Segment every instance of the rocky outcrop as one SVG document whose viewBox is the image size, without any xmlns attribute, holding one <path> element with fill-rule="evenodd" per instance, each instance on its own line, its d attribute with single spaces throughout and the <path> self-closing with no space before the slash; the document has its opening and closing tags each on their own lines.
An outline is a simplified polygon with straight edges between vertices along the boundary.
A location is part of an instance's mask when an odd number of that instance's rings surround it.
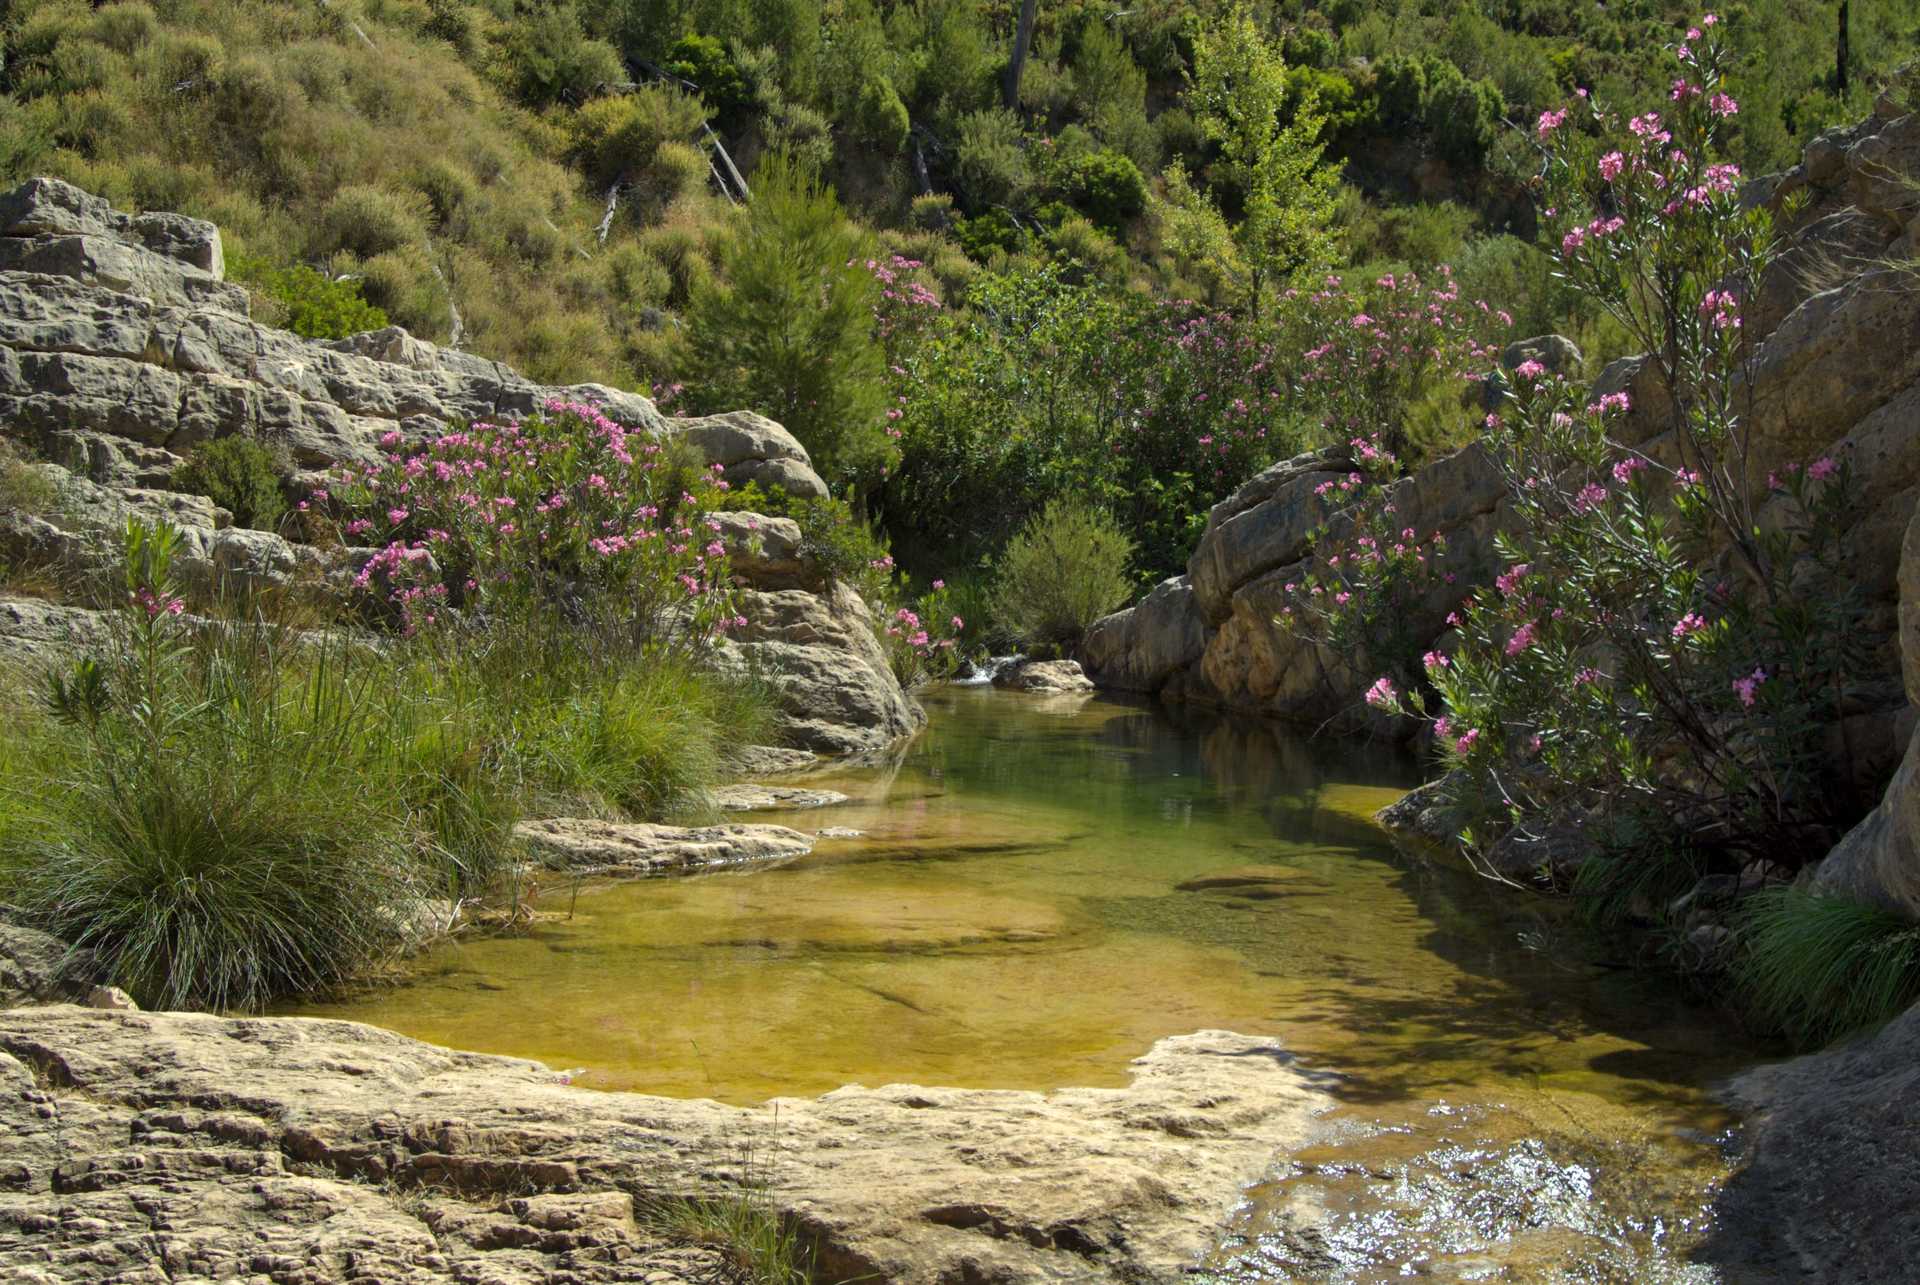
<svg viewBox="0 0 1920 1285">
<path fill-rule="evenodd" d="M 846 803 L 849 796 L 834 790 L 752 784 L 734 784 L 712 791 L 712 805 L 722 811 L 804 811 Z"/>
<path fill-rule="evenodd" d="M 539 386 L 494 361 L 424 342 L 395 327 L 323 344 L 251 321 L 246 290 L 226 282 L 218 229 L 202 221 L 166 214 L 128 215 L 66 183 L 39 178 L 0 195 L 0 433 L 25 447 L 59 499 L 45 513 L 0 513 L 0 560 L 78 584 L 111 567 L 117 533 L 129 517 L 170 519 L 184 532 L 179 565 L 190 587 L 340 586 L 353 572 L 352 551 L 322 550 L 267 532 L 235 529 L 225 510 L 170 489 L 174 471 L 193 447 L 212 438 L 243 434 L 284 449 L 299 468 L 310 472 L 373 455 L 383 434 L 418 437 L 455 420 L 525 416 L 552 398 L 594 402 L 623 423 L 692 443 L 734 483 L 752 482 L 807 497 L 827 493 L 804 448 L 780 425 L 747 411 L 687 419 L 665 416 L 645 397 L 599 385 Z M 849 589 L 829 587 L 802 551 L 799 527 L 787 518 L 718 514 L 754 623 L 733 657 L 778 686 L 794 742 L 830 753 L 869 752 L 916 730 L 923 716 L 901 690 L 871 633 L 864 603 Z M 43 621 L 21 622 L 20 652 L 45 643 Z"/>
<path fill-rule="evenodd" d="M 1825 453 L 1851 460 L 1864 510 L 1846 539 L 1863 589 L 1882 611 L 1890 644 L 1900 543 L 1920 492 L 1920 281 L 1896 264 L 1920 252 L 1920 202 L 1910 178 L 1920 174 L 1920 117 L 1883 104 L 1871 119 L 1815 139 L 1796 169 L 1756 182 L 1748 197 L 1781 209 L 1787 246 L 1749 320 L 1749 331 L 1762 336 L 1753 362 L 1751 428 L 1754 480 Z M 1358 698 L 1380 670 L 1365 656 L 1334 656 L 1276 626 L 1286 582 L 1298 579 L 1322 514 L 1313 488 L 1352 469 L 1353 461 L 1338 449 L 1275 464 L 1214 508 L 1185 575 L 1160 586 L 1145 601 L 1095 625 L 1081 654 L 1089 673 L 1100 685 L 1264 713 L 1318 726 L 1333 716 L 1365 724 Z M 1396 483 L 1393 499 L 1406 526 L 1447 536 L 1446 568 L 1456 581 L 1415 611 L 1414 632 L 1438 641 L 1448 610 L 1493 571 L 1493 538 L 1505 519 L 1500 481 L 1476 448 L 1469 448 Z M 1629 390 L 1636 407 L 1620 435 L 1660 457 L 1662 398 L 1646 361 L 1626 358 L 1601 373 L 1599 388 Z M 1515 344 L 1505 358 L 1573 359 L 1568 347 L 1547 337 Z M 1797 215 L 1786 210 L 1786 197 L 1807 198 Z M 1778 524 L 1786 511 L 1777 505 L 1761 521 Z M 1898 664 L 1887 646 L 1888 672 Z"/>
<path fill-rule="evenodd" d="M 1815 878 L 1817 888 L 1890 908 L 1920 924 L 1920 727 L 1915 728 L 1902 765 L 1896 771 L 1881 804 L 1849 833 L 1819 865 Z M 1920 505 L 1916 507 L 1907 530 L 1900 574 L 1900 619 L 1907 699 L 1920 709 Z"/>
<path fill-rule="evenodd" d="M 1920 1092 L 1920 1008 L 1914 1008 L 1872 1037 L 1829 1051 L 1749 1072 L 1734 1080 L 1728 1096 L 1749 1115 L 1742 1161 L 1716 1203 L 1716 1229 L 1705 1256 L 1728 1270 L 1728 1280 L 1806 1280 L 1831 1285 L 1871 1285 L 1912 1278 L 1920 1237 Z"/>
<path fill-rule="evenodd" d="M 306 1019 L 240 1019 L 58 1008 L 0 1012 L 0 1276 L 21 1281 L 184 1279 L 296 1282 L 666 1282 L 721 1279 L 711 1259 L 679 1257 L 645 1213 L 662 1199 L 736 1197 L 748 1182 L 817 1249 L 821 1279 L 977 1285 L 1175 1281 L 1212 1243 L 1218 1227 L 1279 1151 L 1299 1144 L 1330 1100 L 1269 1041 L 1216 1031 L 1163 1040 L 1135 1063 L 1129 1088 L 1031 1092 L 859 1086 L 755 1108 L 582 1090 L 534 1062 L 453 1052 L 361 1025 Z"/>
<path fill-rule="evenodd" d="M 75 952 L 67 944 L 41 931 L 8 921 L 0 911 L 0 1008 L 21 1004 L 84 998 L 93 988 L 91 982 L 91 961 L 85 952 Z"/>
</svg>

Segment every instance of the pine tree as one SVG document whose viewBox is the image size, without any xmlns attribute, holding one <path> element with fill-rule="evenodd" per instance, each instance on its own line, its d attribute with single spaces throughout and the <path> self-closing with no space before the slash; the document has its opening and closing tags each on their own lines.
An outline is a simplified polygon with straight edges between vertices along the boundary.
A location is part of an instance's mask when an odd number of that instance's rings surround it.
<svg viewBox="0 0 1920 1285">
<path fill-rule="evenodd" d="M 886 390 L 883 354 L 873 332 L 876 281 L 865 265 L 870 249 L 867 236 L 846 216 L 834 192 L 810 169 L 783 152 L 772 151 L 756 166 L 744 227 L 722 248 L 720 279 L 697 292 L 689 312 L 688 339 L 701 402 L 714 407 L 749 407 L 781 422 L 806 446 L 821 474 L 831 482 L 855 481 L 884 464 L 891 451 L 883 426 Z"/>
</svg>

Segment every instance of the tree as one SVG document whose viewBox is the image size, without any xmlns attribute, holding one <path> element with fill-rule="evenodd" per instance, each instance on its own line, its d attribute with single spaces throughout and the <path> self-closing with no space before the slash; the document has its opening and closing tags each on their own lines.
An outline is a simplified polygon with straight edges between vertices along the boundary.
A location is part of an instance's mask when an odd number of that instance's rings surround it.
<svg viewBox="0 0 1920 1285">
<path fill-rule="evenodd" d="M 1282 53 L 1241 7 L 1226 16 L 1200 28 L 1195 37 L 1193 68 L 1188 78 L 1188 105 L 1206 137 L 1219 147 L 1219 161 L 1211 170 L 1211 188 L 1239 194 L 1239 220 L 1231 221 L 1218 202 L 1195 185 L 1179 161 L 1167 168 L 1164 211 L 1173 248 L 1215 278 L 1225 290 L 1241 295 L 1256 317 L 1264 295 L 1278 284 L 1314 275 L 1334 260 L 1333 217 L 1338 171 L 1322 163 L 1325 120 L 1309 83 L 1290 89 Z"/>
<path fill-rule="evenodd" d="M 1037 0 L 1022 0 L 1013 47 L 1003 80 L 1003 106 L 1010 111 L 1017 111 L 1019 106 L 1019 89 L 1036 19 Z"/>
<path fill-rule="evenodd" d="M 782 151 L 770 151 L 755 169 L 745 225 L 721 251 L 722 280 L 699 289 L 690 306 L 687 335 L 701 402 L 713 408 L 747 406 L 781 422 L 806 446 L 820 472 L 831 481 L 853 481 L 886 462 L 890 443 L 884 431 L 885 367 L 873 330 L 877 283 L 866 267 L 869 239 L 845 214 L 834 193 L 817 174 Z"/>
</svg>

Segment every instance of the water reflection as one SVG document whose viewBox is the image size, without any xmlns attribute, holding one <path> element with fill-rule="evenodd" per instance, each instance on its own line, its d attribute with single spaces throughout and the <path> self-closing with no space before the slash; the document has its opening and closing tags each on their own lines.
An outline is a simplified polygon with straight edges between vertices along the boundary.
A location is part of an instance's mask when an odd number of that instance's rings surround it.
<svg viewBox="0 0 1920 1285">
<path fill-rule="evenodd" d="M 1124 1082 L 1128 1061 L 1161 1036 L 1214 1026 L 1271 1035 L 1329 1081 L 1346 1105 L 1326 1144 L 1366 1171 L 1399 1168 L 1406 1188 L 1449 1147 L 1485 1150 L 1487 1172 L 1525 1173 L 1536 1144 L 1547 1160 L 1616 1175 L 1629 1151 L 1674 1208 L 1686 1207 L 1720 1164 L 1707 1138 L 1723 1125 L 1699 1086 L 1753 1056 L 1665 988 L 1600 965 L 1554 907 L 1463 873 L 1397 857 L 1366 818 L 1416 778 L 1416 766 L 1387 747 L 1311 739 L 1254 721 L 1098 699 L 1047 701 L 974 688 L 935 693 L 930 728 L 894 760 L 810 778 L 851 796 L 846 806 L 768 819 L 861 831 L 860 837 L 824 839 L 813 856 L 775 870 L 583 891 L 572 913 L 519 938 L 468 941 L 434 953 L 409 985 L 309 1011 L 370 1021 L 435 1041 L 584 1068 L 581 1084 L 745 1101 L 890 1081 L 1029 1088 Z M 1277 1174 L 1273 1197 L 1250 1204 L 1230 1279 L 1253 1281 L 1286 1238 L 1273 1210 L 1314 1207 L 1323 1241 L 1351 1194 L 1317 1170 Z M 1322 1264 L 1332 1279 L 1364 1279 L 1345 1250 Z M 1442 1099 L 1471 1113 L 1436 1124 L 1427 1112 Z M 1379 1234 L 1383 1264 L 1408 1236 Z"/>
</svg>

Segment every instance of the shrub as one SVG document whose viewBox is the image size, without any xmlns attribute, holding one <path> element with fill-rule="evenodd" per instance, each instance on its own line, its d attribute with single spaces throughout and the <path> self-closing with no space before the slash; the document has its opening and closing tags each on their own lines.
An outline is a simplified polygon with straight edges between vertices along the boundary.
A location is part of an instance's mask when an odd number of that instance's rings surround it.
<svg viewBox="0 0 1920 1285">
<path fill-rule="evenodd" d="M 890 81 L 878 75 L 869 77 L 863 84 L 855 105 L 853 124 L 857 136 L 877 150 L 887 153 L 896 153 L 906 146 L 911 125 L 908 112 Z"/>
<path fill-rule="evenodd" d="M 1842 1035 L 1884 1023 L 1920 1000 L 1920 926 L 1889 910 L 1834 895 L 1824 895 L 1792 887 L 1778 887 L 1755 895 L 1747 903 L 1738 975 L 1747 996 L 1766 1021 L 1807 1045 L 1820 1045 Z"/>
<path fill-rule="evenodd" d="M 720 40 L 693 32 L 680 38 L 667 53 L 663 66 L 668 73 L 695 85 L 710 110 L 718 117 L 733 118 L 753 100 L 752 87 Z"/>
<path fill-rule="evenodd" d="M 1099 227 L 1117 234 L 1146 208 L 1147 189 L 1145 180 L 1132 160 L 1114 151 L 1102 149 L 1078 157 L 1068 166 L 1064 184 L 1071 200 Z"/>
<path fill-rule="evenodd" d="M 284 456 L 250 437 L 231 436 L 203 442 L 175 471 L 172 480 L 175 489 L 205 496 L 232 513 L 236 525 L 266 531 L 276 530 L 288 507 L 284 488 L 290 470 Z"/>
<path fill-rule="evenodd" d="M 33 822 L 9 834 L 12 895 L 32 922 L 99 957 L 107 974 L 149 1008 L 254 1008 L 278 993 L 321 989 L 348 978 L 395 945 L 416 874 L 402 816 L 383 810 L 359 770 L 366 744 L 378 737 L 367 676 L 334 651 L 291 665 L 288 638 L 263 624 L 188 633 L 169 569 L 180 538 L 172 528 L 128 526 L 126 602 L 113 619 L 106 648 L 53 677 L 46 700 L 67 733 L 64 753 L 41 754 L 20 784 Z"/>
<path fill-rule="evenodd" d="M 555 612 L 572 630 L 633 649 L 697 644 L 734 624 L 726 550 L 703 515 L 727 484 L 692 458 L 685 445 L 622 427 L 593 405 L 552 400 L 539 417 L 503 425 L 480 422 L 409 445 L 394 431 L 382 439 L 383 457 L 371 466 L 339 468 L 331 485 L 311 498 L 336 520 L 349 542 L 380 546 L 355 582 L 390 607 L 409 632 L 425 627 L 471 628 L 480 620 L 534 620 Z"/>
<path fill-rule="evenodd" d="M 1056 500 L 1027 524 L 1010 541 L 998 564 L 994 599 L 997 615 L 1027 644 L 1066 651 L 1076 647 L 1093 622 L 1127 600 L 1132 586 L 1127 570 L 1133 546 L 1106 515 L 1074 500 Z"/>
<path fill-rule="evenodd" d="M 388 325 L 386 313 L 363 299 L 359 281 L 332 280 L 305 264 L 275 269 L 259 261 L 238 257 L 230 266 L 233 277 L 248 284 L 285 308 L 285 328 L 310 339 L 338 340 Z"/>
<path fill-rule="evenodd" d="M 1839 536 L 1853 520 L 1850 469 L 1835 459 L 1775 466 L 1785 476 L 1770 476 L 1747 427 L 1745 311 L 1775 250 L 1768 214 L 1741 204 L 1737 171 L 1719 152 L 1737 107 L 1723 88 L 1728 52 L 1716 34 L 1685 45 L 1670 109 L 1633 118 L 1612 151 L 1571 138 L 1565 111 L 1544 112 L 1535 129 L 1549 151 L 1548 190 L 1559 271 L 1583 296 L 1607 310 L 1649 357 L 1638 386 L 1657 390 L 1636 408 L 1625 391 L 1589 399 L 1566 378 L 1524 362 L 1482 439 L 1512 504 L 1516 533 L 1497 544 L 1505 571 L 1448 620 L 1462 639 L 1454 656 L 1428 660 L 1427 678 L 1447 704 L 1434 729 L 1500 823 L 1531 833 L 1573 812 L 1603 827 L 1666 834 L 1707 872 L 1737 877 L 1756 861 L 1792 867 L 1825 849 L 1854 813 L 1821 748 L 1825 730 L 1845 716 L 1843 695 L 1862 663 L 1863 609 Z M 1669 435 L 1660 456 L 1622 443 L 1629 414 L 1634 443 Z M 1589 104 L 1595 127 L 1610 133 L 1615 119 Z M 1376 703 L 1393 708 L 1398 700 L 1384 677 Z"/>
<path fill-rule="evenodd" d="M 50 512 L 57 500 L 57 489 L 47 475 L 24 460 L 9 441 L 0 437 L 0 509 L 36 516 Z"/>
<path fill-rule="evenodd" d="M 322 208 L 316 233 L 323 251 L 343 249 L 366 258 L 424 242 L 428 212 L 423 199 L 414 194 L 403 195 L 370 185 L 352 185 L 343 188 Z"/>
<path fill-rule="evenodd" d="M 891 452 L 884 430 L 884 362 L 872 332 L 879 288 L 863 264 L 870 257 L 868 237 L 847 218 L 831 188 L 783 153 L 770 151 L 756 168 L 745 228 L 725 245 L 721 256 L 723 280 L 696 290 L 688 316 L 688 338 L 703 406 L 709 409 L 749 406 L 780 422 L 804 444 L 823 476 L 835 481 L 855 480 L 883 469 Z"/>
<path fill-rule="evenodd" d="M 1033 182 L 1018 118 L 1011 112 L 997 107 L 967 114 L 959 122 L 953 160 L 954 176 L 969 208 L 981 213 L 996 205 L 1018 202 Z"/>
</svg>

